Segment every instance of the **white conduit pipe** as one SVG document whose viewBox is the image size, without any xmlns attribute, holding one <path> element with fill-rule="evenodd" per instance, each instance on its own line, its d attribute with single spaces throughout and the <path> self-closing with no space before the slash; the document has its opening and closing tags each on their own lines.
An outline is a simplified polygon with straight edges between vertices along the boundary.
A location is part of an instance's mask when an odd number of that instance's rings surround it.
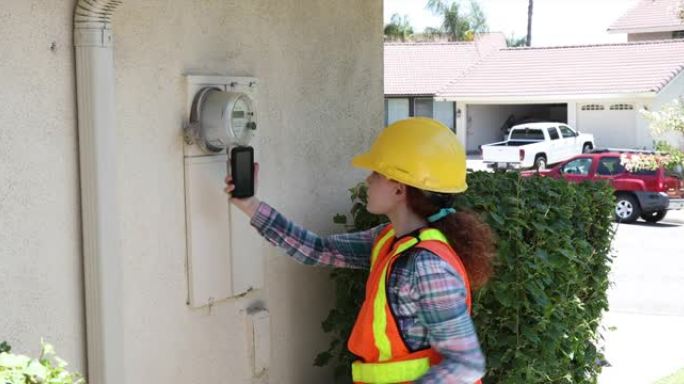
<svg viewBox="0 0 684 384">
<path fill-rule="evenodd" d="M 83 249 L 85 290 L 87 373 L 89 384 L 121 384 L 125 383 L 123 340 L 122 292 L 121 275 L 122 264 L 119 242 L 119 220 L 116 181 L 115 89 L 111 19 L 112 14 L 123 1 L 117 0 L 79 0 L 74 10 L 74 37 L 78 117 Z"/>
</svg>

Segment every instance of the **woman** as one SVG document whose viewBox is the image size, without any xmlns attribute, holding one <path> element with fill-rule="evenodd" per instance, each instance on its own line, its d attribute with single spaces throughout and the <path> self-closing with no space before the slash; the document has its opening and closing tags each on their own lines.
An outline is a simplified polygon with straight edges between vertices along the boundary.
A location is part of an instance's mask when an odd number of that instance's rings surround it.
<svg viewBox="0 0 684 384">
<path fill-rule="evenodd" d="M 472 297 L 470 288 L 482 286 L 490 276 L 493 251 L 493 237 L 490 228 L 472 213 L 453 211 L 453 194 L 467 190 L 465 151 L 452 131 L 434 119 L 412 118 L 394 123 L 383 130 L 369 152 L 354 157 L 352 165 L 372 171 L 367 178 L 368 190 L 367 210 L 373 214 L 386 215 L 391 223 L 360 232 L 321 237 L 294 224 L 268 205 L 253 197 L 245 199 L 231 199 L 232 203 L 247 214 L 256 230 L 270 242 L 285 249 L 287 253 L 301 263 L 346 268 L 370 268 L 365 297 L 347 346 L 359 359 L 351 366 L 354 383 L 476 383 L 485 373 L 485 362 L 470 315 Z M 234 189 L 231 178 L 226 177 L 226 193 Z"/>
</svg>

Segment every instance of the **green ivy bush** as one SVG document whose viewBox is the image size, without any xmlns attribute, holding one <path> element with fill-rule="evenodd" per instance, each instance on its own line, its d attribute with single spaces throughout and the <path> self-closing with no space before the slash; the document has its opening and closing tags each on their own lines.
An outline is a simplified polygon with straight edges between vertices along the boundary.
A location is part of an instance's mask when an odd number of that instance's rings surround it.
<svg viewBox="0 0 684 384">
<path fill-rule="evenodd" d="M 612 214 L 614 198 L 612 189 L 605 183 L 572 184 L 561 180 L 540 177 L 522 178 L 518 173 L 494 173 L 476 172 L 468 176 L 469 190 L 457 197 L 454 208 L 477 211 L 498 236 L 494 276 L 486 286 L 474 293 L 474 319 L 487 361 L 486 384 L 573 383 L 596 383 L 603 357 L 598 345 L 601 339 L 600 321 L 603 312 L 608 309 L 607 293 L 611 263 L 611 242 L 613 237 Z M 333 334 L 329 349 L 317 355 L 315 366 L 334 364 L 336 382 L 350 382 L 349 365 L 354 358 L 346 349 L 346 342 L 363 299 L 367 271 L 339 269 L 332 272 L 336 290 L 336 304 L 322 324 L 325 332 Z M 353 201 L 349 231 L 363 230 L 379 224 L 387 219 L 366 212 L 366 188 L 361 184 L 350 190 Z M 335 223 L 346 224 L 346 215 L 336 215 Z"/>
</svg>

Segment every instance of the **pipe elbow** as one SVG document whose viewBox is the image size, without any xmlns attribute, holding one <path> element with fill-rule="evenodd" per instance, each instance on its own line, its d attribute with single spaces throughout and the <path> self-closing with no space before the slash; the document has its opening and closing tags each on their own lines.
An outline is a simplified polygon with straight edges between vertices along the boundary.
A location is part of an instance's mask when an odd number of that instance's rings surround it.
<svg viewBox="0 0 684 384">
<path fill-rule="evenodd" d="M 111 23 L 111 18 L 116 8 L 122 4 L 124 0 L 79 0 L 75 7 L 74 18 L 75 27 L 86 25 L 90 28 L 97 26 L 108 28 Z"/>
</svg>

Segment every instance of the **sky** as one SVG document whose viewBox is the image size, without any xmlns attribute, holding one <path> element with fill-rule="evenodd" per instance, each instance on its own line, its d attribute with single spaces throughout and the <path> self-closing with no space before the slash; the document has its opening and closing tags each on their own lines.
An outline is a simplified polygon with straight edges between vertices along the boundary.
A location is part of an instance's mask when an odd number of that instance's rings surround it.
<svg viewBox="0 0 684 384">
<path fill-rule="evenodd" d="M 532 46 L 544 46 L 623 42 L 627 41 L 626 34 L 609 34 L 606 30 L 616 19 L 636 4 L 639 0 L 534 0 L 534 6 L 532 32 Z M 518 37 L 526 36 L 528 0 L 477 0 L 487 17 L 489 30 L 493 32 L 503 32 L 508 38 L 512 34 Z M 438 27 L 441 19 L 424 8 L 428 0 L 384 0 L 384 18 L 386 24 L 393 14 L 407 15 L 411 24 L 416 32 L 422 32 L 426 26 Z M 470 0 L 460 0 L 467 5 Z"/>
</svg>

